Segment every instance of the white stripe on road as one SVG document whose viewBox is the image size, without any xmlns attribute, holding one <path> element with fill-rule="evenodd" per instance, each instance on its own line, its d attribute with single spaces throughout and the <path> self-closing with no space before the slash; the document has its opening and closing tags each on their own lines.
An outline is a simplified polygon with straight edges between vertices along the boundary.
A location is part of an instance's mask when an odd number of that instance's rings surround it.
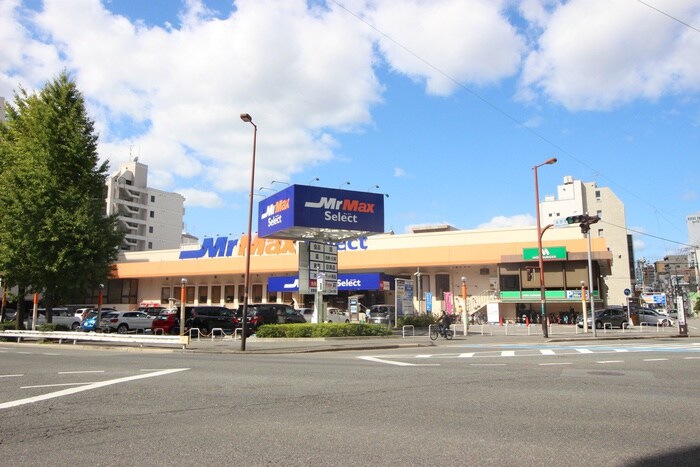
<svg viewBox="0 0 700 467">
<path fill-rule="evenodd" d="M 463 353 L 459 354 L 458 358 L 469 358 L 473 357 L 475 353 L 473 352 L 469 353 Z"/>
<path fill-rule="evenodd" d="M 700 359 L 700 357 L 696 357 L 693 356 L 689 357 L 684 357 L 684 359 Z"/>
<path fill-rule="evenodd" d="M 0 375 L 0 378 L 13 377 L 21 377 L 25 375 L 21 374 L 8 374 L 6 375 Z"/>
<path fill-rule="evenodd" d="M 515 356 L 515 351 L 502 351 L 501 354 L 502 357 L 511 357 Z"/>
<path fill-rule="evenodd" d="M 630 350 L 626 349 L 615 349 L 615 352 L 627 352 Z"/>
<path fill-rule="evenodd" d="M 49 384 L 45 385 L 23 386 L 19 388 L 21 389 L 44 388 L 48 387 L 69 386 L 78 386 L 91 384 L 95 384 L 95 382 L 83 382 L 79 383 L 65 383 Z"/>
<path fill-rule="evenodd" d="M 543 355 L 555 355 L 555 353 L 553 350 L 549 349 L 540 349 L 540 353 Z"/>
<path fill-rule="evenodd" d="M 610 360 L 606 361 L 599 361 L 596 363 L 602 364 L 619 363 L 624 363 L 624 361 L 622 360 Z"/>
<path fill-rule="evenodd" d="M 76 374 L 95 373 L 104 373 L 104 370 L 85 370 L 83 371 L 71 371 L 59 372 L 57 373 L 61 375 Z"/>
<path fill-rule="evenodd" d="M 643 359 L 643 361 L 647 362 L 662 361 L 666 361 L 669 359 L 665 358 L 657 358 L 653 359 Z"/>
<path fill-rule="evenodd" d="M 577 348 L 576 351 L 583 354 L 587 354 L 594 353 L 589 349 L 581 348 Z"/>
<path fill-rule="evenodd" d="M 415 364 L 395 361 L 382 359 L 375 357 L 368 357 L 362 356 L 358 359 L 380 363 L 390 364 L 400 366 L 439 366 L 439 364 Z"/>
<path fill-rule="evenodd" d="M 66 389 L 47 394 L 8 402 L 0 404 L 0 409 L 5 409 L 42 401 L 50 399 L 78 393 L 111 385 L 137 380 L 152 377 L 161 376 L 173 373 L 189 370 L 189 368 L 182 368 L 178 369 L 173 369 L 126 377 L 100 382 L 92 383 L 84 386 Z"/>
<path fill-rule="evenodd" d="M 563 365 L 570 365 L 573 363 L 569 362 L 552 362 L 550 363 L 542 363 L 538 365 L 541 366 L 546 366 Z"/>
</svg>

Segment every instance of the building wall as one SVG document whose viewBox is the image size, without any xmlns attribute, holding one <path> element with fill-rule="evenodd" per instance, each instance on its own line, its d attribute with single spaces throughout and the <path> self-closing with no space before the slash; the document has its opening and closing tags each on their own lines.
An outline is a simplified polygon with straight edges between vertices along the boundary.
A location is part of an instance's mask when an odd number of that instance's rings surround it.
<svg viewBox="0 0 700 467">
<path fill-rule="evenodd" d="M 118 216 L 120 227 L 126 231 L 125 240 L 121 250 L 136 251 L 179 248 L 182 241 L 184 210 L 184 196 L 177 194 L 154 189 L 148 187 L 148 165 L 133 160 L 123 164 L 106 181 L 106 211 L 108 215 L 114 214 Z"/>
<path fill-rule="evenodd" d="M 558 186 L 556 199 L 547 198 L 540 204 L 541 222 L 544 226 L 553 223 L 558 219 L 563 219 L 569 216 L 585 214 L 599 216 L 602 221 L 591 225 L 590 233 L 592 238 L 605 238 L 613 258 L 611 274 L 605 280 L 607 287 L 607 295 L 609 304 L 622 304 L 626 303 L 625 289 L 632 289 L 632 279 L 634 275 L 633 258 L 630 258 L 630 242 L 626 229 L 626 218 L 624 205 L 611 189 L 604 187 L 598 187 L 595 182 L 583 182 L 567 175 L 564 179 L 563 184 Z M 581 238 L 585 238 L 577 225 L 562 228 L 578 231 Z M 545 235 L 549 235 L 549 230 Z"/>
</svg>

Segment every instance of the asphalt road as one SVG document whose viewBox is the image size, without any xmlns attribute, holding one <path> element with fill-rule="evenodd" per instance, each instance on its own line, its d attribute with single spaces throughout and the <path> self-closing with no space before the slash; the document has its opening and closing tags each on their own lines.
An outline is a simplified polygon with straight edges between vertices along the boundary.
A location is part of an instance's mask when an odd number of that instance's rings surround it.
<svg viewBox="0 0 700 467">
<path fill-rule="evenodd" d="M 699 465 L 700 451 L 697 423 L 700 412 L 700 346 L 697 340 L 667 340 L 660 341 L 499 344 L 444 343 L 437 347 L 292 354 L 202 354 L 150 351 L 83 350 L 52 346 L 0 344 L 0 449 L 3 465 L 269 465 L 564 465 L 568 466 Z"/>
</svg>

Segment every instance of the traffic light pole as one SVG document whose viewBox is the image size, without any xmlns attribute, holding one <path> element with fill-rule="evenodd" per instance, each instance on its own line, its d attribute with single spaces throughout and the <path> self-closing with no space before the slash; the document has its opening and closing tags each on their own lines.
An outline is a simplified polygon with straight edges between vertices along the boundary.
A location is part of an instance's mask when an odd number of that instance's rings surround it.
<svg viewBox="0 0 700 467">
<path fill-rule="evenodd" d="M 588 243 L 588 259 L 589 281 L 589 286 L 590 308 L 591 317 L 593 334 L 594 337 L 597 337 L 595 318 L 594 295 L 593 271 L 592 270 L 591 244 L 590 231 L 586 232 Z M 587 327 L 587 322 L 583 325 Z"/>
</svg>

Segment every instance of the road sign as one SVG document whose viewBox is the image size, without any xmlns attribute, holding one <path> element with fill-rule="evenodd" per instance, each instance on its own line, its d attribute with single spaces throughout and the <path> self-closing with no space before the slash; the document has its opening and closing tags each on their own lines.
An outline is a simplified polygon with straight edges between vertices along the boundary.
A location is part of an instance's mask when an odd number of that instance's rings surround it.
<svg viewBox="0 0 700 467">
<path fill-rule="evenodd" d="M 307 242 L 299 242 L 299 292 L 303 294 L 311 294 L 317 291 L 322 291 L 324 295 L 337 295 L 337 273 L 338 269 L 337 264 L 338 253 L 336 244 L 309 241 Z"/>
<path fill-rule="evenodd" d="M 631 294 L 631 290 L 629 288 L 625 288 L 627 289 L 624 289 L 624 293 L 627 297 L 628 296 Z"/>
</svg>

